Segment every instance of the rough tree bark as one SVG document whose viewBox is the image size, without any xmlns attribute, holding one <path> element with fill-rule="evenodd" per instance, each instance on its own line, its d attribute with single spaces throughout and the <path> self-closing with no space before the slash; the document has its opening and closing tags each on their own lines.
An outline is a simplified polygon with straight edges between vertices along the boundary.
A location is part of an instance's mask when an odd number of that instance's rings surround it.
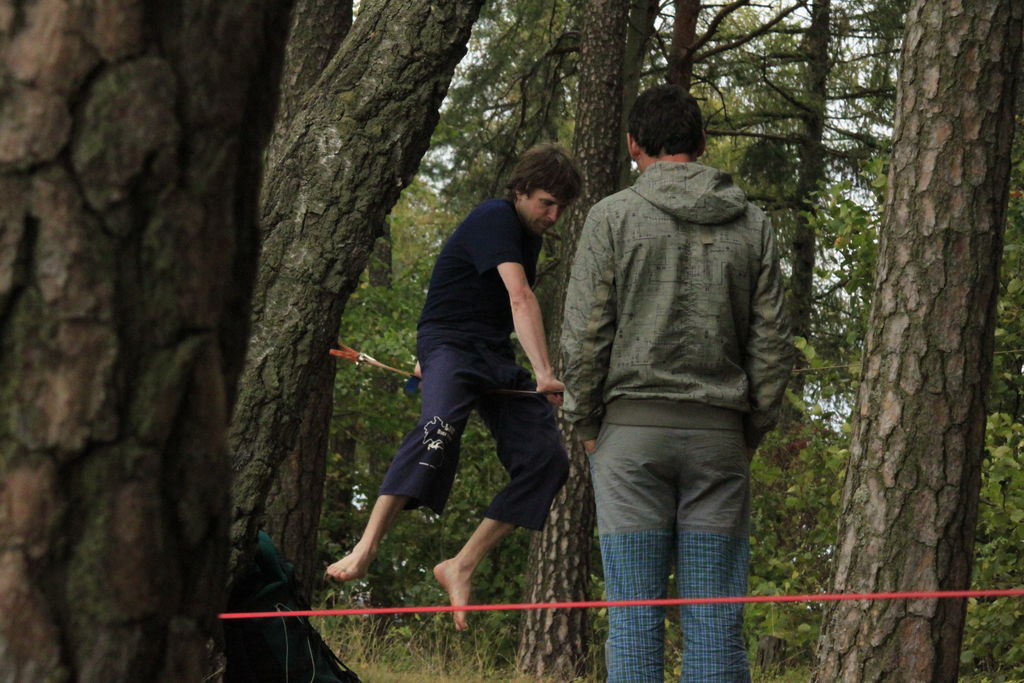
<svg viewBox="0 0 1024 683">
<path fill-rule="evenodd" d="M 319 571 L 315 561 L 326 471 L 327 430 L 323 429 L 330 419 L 332 394 L 313 394 L 305 406 L 296 444 L 281 465 L 267 495 L 266 528 L 285 557 L 294 562 L 299 591 L 310 602 Z M 291 124 L 307 96 L 342 43 L 352 23 L 352 0 L 297 0 L 293 10 L 282 70 L 279 105 L 272 135 L 268 144 L 266 175 L 272 174 L 286 145 Z M 265 193 L 261 200 L 269 201 Z"/>
<path fill-rule="evenodd" d="M 261 153 L 270 130 L 290 1 L 227 3 L 219 0 L 82 2 L 0 0 L 0 670 L 5 681 L 197 681 L 203 673 L 206 644 L 223 601 L 228 543 L 230 467 L 225 431 L 247 337 L 248 313 L 258 244 L 257 203 Z"/>
<path fill-rule="evenodd" d="M 621 116 L 622 68 L 630 0 L 594 0 L 584 20 L 579 70 L 580 88 L 573 148 L 584 179 L 582 194 L 567 213 L 561 231 L 558 271 L 549 295 L 545 321 L 552 358 L 558 358 L 565 289 L 580 230 L 591 205 L 616 190 L 619 176 L 618 157 Z M 528 602 L 588 599 L 595 518 L 586 456 L 566 423 L 561 424 L 570 456 L 570 471 L 567 483 L 554 502 L 544 530 L 532 540 L 526 582 Z M 570 680 L 585 674 L 590 631 L 589 616 L 586 610 L 526 611 L 518 651 L 518 666 L 528 674 Z"/>
<path fill-rule="evenodd" d="M 235 474 L 231 569 L 241 568 L 262 516 L 266 495 L 279 465 L 296 446 L 311 403 L 331 400 L 334 364 L 326 352 L 335 341 L 342 310 L 364 267 L 387 213 L 411 178 L 427 146 L 456 64 L 463 54 L 482 0 L 366 0 L 339 53 L 332 59 L 292 123 L 278 163 L 272 162 L 265 181 L 262 226 L 264 241 L 254 299 L 250 347 L 231 431 Z M 326 433 L 328 413 L 322 412 L 315 427 Z"/>
<path fill-rule="evenodd" d="M 881 230 L 875 290 L 845 486 L 833 585 L 836 592 L 962 589 L 969 587 L 986 418 L 986 396 L 991 366 L 999 266 L 1006 213 L 1015 96 L 1020 77 L 1024 6 L 1016 0 L 916 0 L 908 13 L 899 80 L 893 154 L 884 222 Z M 815 681 L 956 681 L 965 609 L 962 599 L 832 603 L 825 613 Z"/>
<path fill-rule="evenodd" d="M 304 101 L 330 61 L 338 52 L 351 27 L 353 19 L 353 0 L 296 0 L 292 12 L 281 77 L 279 103 L 272 136 L 268 144 L 268 167 L 275 165 L 287 140 L 290 126 L 297 113 L 302 110 Z"/>
</svg>

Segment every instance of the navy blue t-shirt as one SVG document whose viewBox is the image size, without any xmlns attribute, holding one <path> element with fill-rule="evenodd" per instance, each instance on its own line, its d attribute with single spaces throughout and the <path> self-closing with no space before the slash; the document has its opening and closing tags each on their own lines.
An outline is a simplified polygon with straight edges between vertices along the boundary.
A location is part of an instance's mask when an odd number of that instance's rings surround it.
<svg viewBox="0 0 1024 683">
<path fill-rule="evenodd" d="M 527 231 L 521 222 L 511 201 L 504 199 L 493 199 L 480 204 L 459 225 L 444 245 L 433 269 L 426 300 L 419 321 L 419 329 L 443 334 L 450 333 L 476 336 L 495 343 L 505 342 L 514 329 L 508 292 L 495 267 L 502 263 L 513 262 L 522 264 L 530 286 L 534 283 L 537 259 L 542 245 L 542 238 Z"/>
</svg>

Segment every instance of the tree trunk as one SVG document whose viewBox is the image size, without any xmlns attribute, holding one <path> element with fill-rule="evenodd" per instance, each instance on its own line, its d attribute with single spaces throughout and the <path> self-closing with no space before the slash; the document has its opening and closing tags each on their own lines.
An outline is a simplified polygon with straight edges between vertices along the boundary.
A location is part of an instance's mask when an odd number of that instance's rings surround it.
<svg viewBox="0 0 1024 683">
<path fill-rule="evenodd" d="M 830 69 L 830 0 L 814 0 L 811 9 L 811 22 L 803 38 L 803 51 L 807 60 L 805 93 L 802 99 L 800 113 L 803 129 L 798 149 L 799 169 L 794 200 L 800 208 L 797 214 L 792 243 L 792 271 L 790 281 L 789 312 L 793 335 L 811 339 L 811 319 L 814 303 L 814 271 L 816 255 L 816 242 L 815 229 L 805 212 L 814 212 L 816 203 L 814 195 L 826 177 L 824 134 L 828 77 Z M 791 379 L 790 389 L 799 396 L 803 393 L 805 373 L 796 372 Z M 791 422 L 795 417 L 795 411 L 786 404 L 782 422 Z M 801 355 L 798 359 L 798 368 L 806 366 Z"/>
<path fill-rule="evenodd" d="M 313 593 L 323 573 L 322 567 L 317 567 L 318 532 L 323 504 L 328 434 L 324 425 L 329 423 L 332 410 L 332 393 L 311 394 L 306 405 L 296 445 L 283 461 L 273 479 L 266 499 L 265 528 L 285 558 L 294 564 L 299 595 L 307 602 L 311 602 Z"/>
<path fill-rule="evenodd" d="M 626 187 L 632 183 L 632 160 L 628 151 L 624 133 L 628 127 L 628 115 L 637 96 L 644 62 L 650 48 L 650 42 L 655 30 L 655 22 L 659 9 L 659 0 L 633 0 L 629 16 L 629 24 L 623 61 L 622 120 L 619 148 L 619 174 L 618 187 Z"/>
<path fill-rule="evenodd" d="M 312 394 L 304 409 L 298 439 L 277 472 L 267 497 L 266 528 L 285 557 L 294 562 L 300 595 L 309 602 L 319 573 L 315 560 L 326 470 L 327 431 L 322 427 L 331 419 L 331 393 Z M 302 103 L 340 46 L 352 24 L 352 0 L 298 0 L 293 10 L 282 70 L 280 100 L 273 133 L 268 145 L 266 178 L 273 174 L 285 146 L 291 123 L 302 108 Z"/>
<path fill-rule="evenodd" d="M 589 208 L 598 200 L 616 190 L 619 174 L 618 157 L 621 117 L 622 72 L 630 0 L 594 0 L 585 18 L 580 55 L 580 87 L 573 149 L 584 179 L 582 194 L 567 213 L 563 226 L 555 290 L 545 297 L 550 306 L 545 321 L 552 358 L 559 357 L 558 340 L 562 320 L 565 289 L 579 234 Z M 567 484 L 556 498 L 543 531 L 533 537 L 526 582 L 528 602 L 588 599 L 595 519 L 593 497 L 585 455 L 566 424 L 562 424 L 570 457 L 570 471 Z M 530 675 L 569 680 L 585 674 L 590 633 L 589 616 L 586 610 L 526 611 L 518 651 L 518 666 Z"/>
<path fill-rule="evenodd" d="M 287 139 L 287 132 L 297 113 L 302 110 L 304 101 L 330 61 L 338 52 L 352 25 L 353 17 L 353 0 L 296 0 L 292 14 L 281 77 L 280 102 L 269 147 L 273 150 Z M 276 158 L 277 154 L 271 152 L 270 157 Z"/>
<path fill-rule="evenodd" d="M 702 4 L 700 0 L 675 0 L 675 14 L 673 26 L 671 50 L 668 59 L 668 68 L 667 81 L 672 84 L 678 85 L 687 90 L 691 88 L 697 23 Z"/>
<path fill-rule="evenodd" d="M 242 567 L 262 516 L 265 499 L 278 467 L 299 442 L 300 434 L 327 433 L 328 413 L 317 414 L 317 424 L 302 422 L 310 402 L 330 401 L 334 364 L 327 352 L 336 339 L 344 303 L 355 286 L 386 215 L 414 173 L 427 146 L 453 72 L 463 53 L 482 0 L 366 0 L 339 53 L 332 59 L 287 134 L 279 163 L 273 164 L 265 181 L 262 226 L 265 238 L 254 298 L 251 344 L 231 431 L 235 473 L 231 568 L 236 572 Z"/>
<path fill-rule="evenodd" d="M 1006 213 L 1015 96 L 1020 75 L 1024 6 L 1016 0 L 978 0 L 968 4 L 953 0 L 916 0 L 908 14 L 899 81 L 893 155 L 884 223 L 880 235 L 878 269 L 839 530 L 834 585 L 837 592 L 965 589 L 969 586 L 985 429 L 986 397 L 992 358 L 997 283 Z M 965 608 L 963 599 L 832 603 L 826 611 L 815 679 L 819 681 L 956 681 Z"/>
<path fill-rule="evenodd" d="M 5 681 L 197 681 L 202 678 L 206 645 L 223 602 L 228 544 L 230 468 L 225 431 L 247 337 L 248 309 L 257 252 L 257 197 L 261 154 L 270 130 L 290 2 L 286 0 L 233 3 L 214 1 L 65 2 L 0 0 L 0 403 L 0 670 Z"/>
</svg>

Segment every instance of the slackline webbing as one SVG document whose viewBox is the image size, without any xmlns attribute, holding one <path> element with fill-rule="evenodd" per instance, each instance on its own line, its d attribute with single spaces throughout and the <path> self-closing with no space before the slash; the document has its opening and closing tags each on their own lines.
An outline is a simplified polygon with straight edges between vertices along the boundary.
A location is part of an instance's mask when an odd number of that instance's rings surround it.
<svg viewBox="0 0 1024 683">
<path fill-rule="evenodd" d="M 1024 597 L 1024 589 L 1000 589 L 992 590 L 936 591 L 856 593 L 765 596 L 746 596 L 703 598 L 675 598 L 648 600 L 557 602 L 477 605 L 363 608 L 254 612 L 221 613 L 219 619 L 230 619 L 325 616 L 340 616 L 384 614 L 530 610 L 549 609 L 568 609 L 649 606 L 668 606 L 710 604 L 743 603 L 824 602 L 858 600 L 898 600 L 1019 597 Z"/>
</svg>

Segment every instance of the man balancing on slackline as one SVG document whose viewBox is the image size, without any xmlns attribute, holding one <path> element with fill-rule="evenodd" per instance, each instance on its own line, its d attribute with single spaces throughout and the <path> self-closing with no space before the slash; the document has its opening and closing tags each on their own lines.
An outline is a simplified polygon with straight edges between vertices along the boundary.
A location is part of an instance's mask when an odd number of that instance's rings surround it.
<svg viewBox="0 0 1024 683">
<path fill-rule="evenodd" d="M 538 530 L 544 525 L 552 500 L 567 478 L 568 463 L 551 406 L 561 406 L 564 385 L 552 374 L 539 304 L 531 288 L 544 233 L 555 224 L 564 208 L 579 195 L 581 180 L 572 158 L 557 144 L 541 144 L 526 151 L 509 174 L 506 198 L 484 201 L 467 216 L 444 245 L 434 267 L 425 304 L 418 322 L 416 375 L 422 377 L 421 419 L 405 438 L 388 469 L 363 534 L 350 553 L 327 568 L 327 576 L 344 582 L 365 577 L 382 538 L 402 510 L 424 505 L 441 514 L 457 469 L 461 437 L 471 410 L 475 408 L 495 438 L 498 456 L 511 480 L 494 498 L 476 530 L 457 554 L 434 567 L 434 575 L 456 606 L 469 604 L 472 575 L 486 553 L 517 526 Z M 513 329 L 533 369 L 536 379 L 516 363 L 510 336 Z M 466 612 L 453 613 L 457 629 L 466 629 Z M 495 390 L 523 390 L 538 393 L 504 394 Z"/>
</svg>

